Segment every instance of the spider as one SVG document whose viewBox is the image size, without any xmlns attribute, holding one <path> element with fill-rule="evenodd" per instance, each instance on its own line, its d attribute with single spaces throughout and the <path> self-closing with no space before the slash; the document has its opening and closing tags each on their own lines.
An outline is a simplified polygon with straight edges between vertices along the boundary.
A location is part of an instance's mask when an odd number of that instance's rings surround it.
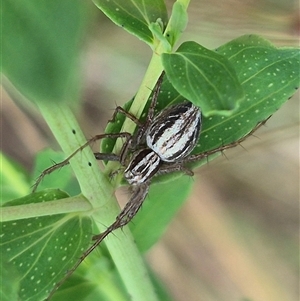
<svg viewBox="0 0 300 301">
<path fill-rule="evenodd" d="M 188 175 L 193 176 L 193 171 L 186 167 L 188 163 L 198 161 L 215 153 L 220 152 L 238 145 L 257 130 L 266 121 L 258 123 L 256 127 L 245 136 L 237 141 L 203 153 L 190 155 L 196 145 L 200 135 L 201 127 L 201 109 L 187 101 L 168 107 L 155 116 L 155 108 L 163 79 L 164 73 L 162 73 L 157 82 L 148 111 L 145 122 L 142 122 L 133 115 L 120 107 L 116 108 L 111 121 L 115 120 L 117 113 L 121 113 L 135 122 L 138 127 L 136 134 L 132 135 L 127 132 L 103 134 L 94 136 L 63 161 L 48 168 L 38 178 L 33 188 L 34 192 L 44 176 L 52 172 L 56 169 L 68 164 L 70 159 L 85 147 L 98 140 L 105 138 L 126 138 L 125 142 L 122 147 L 119 155 L 103 153 L 94 153 L 96 160 L 119 161 L 121 165 L 125 167 L 124 173 L 124 177 L 131 186 L 132 194 L 128 202 L 112 224 L 103 232 L 92 237 L 94 242 L 90 248 L 84 252 L 77 263 L 55 287 L 47 300 L 52 296 L 54 292 L 76 269 L 80 264 L 102 241 L 105 237 L 115 230 L 128 224 L 136 214 L 140 208 L 148 193 L 151 180 L 154 176 L 164 174 L 181 171 Z"/>
</svg>

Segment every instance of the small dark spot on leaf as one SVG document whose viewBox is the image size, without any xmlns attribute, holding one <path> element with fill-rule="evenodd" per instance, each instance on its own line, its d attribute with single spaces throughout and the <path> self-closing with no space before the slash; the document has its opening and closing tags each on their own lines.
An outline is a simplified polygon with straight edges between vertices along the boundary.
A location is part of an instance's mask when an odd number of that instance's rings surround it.
<svg viewBox="0 0 300 301">
<path fill-rule="evenodd" d="M 88 165 L 91 166 L 92 166 L 91 162 L 88 162 Z"/>
<path fill-rule="evenodd" d="M 76 133 L 77 132 L 73 129 L 72 128 L 72 132 L 75 136 Z"/>
</svg>

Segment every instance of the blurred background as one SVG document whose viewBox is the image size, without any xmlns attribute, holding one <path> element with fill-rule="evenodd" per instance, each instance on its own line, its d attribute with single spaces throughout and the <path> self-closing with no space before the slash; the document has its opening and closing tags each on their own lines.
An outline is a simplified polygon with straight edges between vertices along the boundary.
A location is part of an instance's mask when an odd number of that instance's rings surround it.
<svg viewBox="0 0 300 301">
<path fill-rule="evenodd" d="M 149 263 L 167 286 L 175 301 L 224 301 L 241 300 L 270 301 L 299 301 L 299 92 L 291 99 L 256 133 L 256 137 L 251 137 L 240 147 L 227 151 L 226 157 L 222 156 L 195 172 L 193 192 L 160 241 L 146 255 Z M 151 54 L 150 48 L 112 23 L 91 2 L 90 13 L 94 21 L 90 23 L 89 34 L 83 42 L 82 65 L 83 90 L 82 101 L 76 112 L 87 138 L 102 132 L 116 105 L 122 105 L 134 95 L 146 70 Z M 277 46 L 299 46 L 300 21 L 299 16 L 299 2 L 294 0 L 243 0 L 205 1 L 193 0 L 189 7 L 189 24 L 181 40 L 194 40 L 207 48 L 213 49 L 241 35 L 250 33 L 262 35 Z M 1 129 L 5 136 L 0 143 L 3 152 L 19 162 L 28 170 L 32 169 L 36 153 L 47 147 L 60 150 L 49 130 L 37 111 L 20 109 L 2 89 L 1 118 Z M 174 1 L 167 1 L 170 9 Z"/>
</svg>

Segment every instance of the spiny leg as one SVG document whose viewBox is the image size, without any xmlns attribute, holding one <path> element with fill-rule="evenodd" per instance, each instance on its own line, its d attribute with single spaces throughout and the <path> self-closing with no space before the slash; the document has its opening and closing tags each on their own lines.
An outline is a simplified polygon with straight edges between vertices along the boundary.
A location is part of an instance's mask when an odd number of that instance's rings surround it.
<svg viewBox="0 0 300 301">
<path fill-rule="evenodd" d="M 119 155 L 114 154 L 104 153 L 95 152 L 94 155 L 96 160 L 103 161 L 107 160 L 108 161 L 120 161 L 120 159 Z"/>
<path fill-rule="evenodd" d="M 123 108 L 119 106 L 117 106 L 116 109 L 115 108 L 112 118 L 107 122 L 115 122 L 116 117 L 118 113 L 125 115 L 127 118 L 131 119 L 134 123 L 140 127 L 144 126 L 143 125 L 143 123 L 137 118 L 132 114 L 129 112 L 128 112 Z"/>
<path fill-rule="evenodd" d="M 223 145 L 214 149 L 204 152 L 199 154 L 191 155 L 184 159 L 184 163 L 186 163 L 198 161 L 211 155 L 220 152 L 222 152 L 228 149 L 235 147 L 239 145 L 249 137 L 253 135 L 260 127 L 264 125 L 271 116 L 270 115 L 267 119 L 258 123 L 257 124 L 250 132 L 241 138 L 236 141 L 226 144 Z"/>
<path fill-rule="evenodd" d="M 112 232 L 117 229 L 122 227 L 126 225 L 131 221 L 138 211 L 143 203 L 148 193 L 149 189 L 149 182 L 148 182 L 134 186 L 133 187 L 133 192 L 131 197 L 121 212 L 116 218 L 115 222 L 108 227 L 105 231 L 97 235 L 93 236 L 92 240 L 95 240 L 95 244 L 100 244 L 102 240 Z"/>
<path fill-rule="evenodd" d="M 136 214 L 140 208 L 148 193 L 149 187 L 149 182 L 140 185 L 134 186 L 132 195 L 130 199 L 121 212 L 117 217 L 114 223 L 108 227 L 105 231 L 100 234 L 93 236 L 94 243 L 85 251 L 79 259 L 77 263 L 71 268 L 63 278 L 63 279 L 56 284 L 45 301 L 50 300 L 53 295 L 58 288 L 73 274 L 78 267 L 91 252 L 102 242 L 104 238 L 108 236 L 111 232 L 128 224 Z"/>
<path fill-rule="evenodd" d="M 164 75 L 164 72 L 162 72 L 156 84 L 152 97 L 150 105 L 148 111 L 145 123 L 140 127 L 134 140 L 134 145 L 138 145 L 142 139 L 147 129 L 151 123 L 155 114 L 155 109 L 157 102 L 158 97 L 163 79 Z"/>
<path fill-rule="evenodd" d="M 185 158 L 180 162 L 176 162 L 172 164 L 163 164 L 159 170 L 156 175 L 162 175 L 171 173 L 176 172 L 183 172 L 187 175 L 189 176 L 193 176 L 194 174 L 192 170 L 185 166 L 186 163 L 189 163 L 202 160 L 202 159 L 207 158 L 211 155 L 215 154 L 216 153 L 221 152 L 239 145 L 249 137 L 253 135 L 261 126 L 265 124 L 270 117 L 269 118 L 263 121 L 258 123 L 248 134 L 234 142 L 220 146 L 220 147 L 204 152 L 199 154 L 191 155 Z"/>
<path fill-rule="evenodd" d="M 86 147 L 96 141 L 105 138 L 126 138 L 126 141 L 123 146 L 122 149 L 128 149 L 127 143 L 128 144 L 130 144 L 132 138 L 131 134 L 126 132 L 121 132 L 123 133 L 100 134 L 95 136 L 90 139 L 84 144 L 76 150 L 64 160 L 61 162 L 57 163 L 50 167 L 44 170 L 39 176 L 34 184 L 32 188 L 32 192 L 35 192 L 38 186 L 42 180 L 46 175 L 50 174 L 57 169 L 69 164 L 69 160 L 74 157 L 77 153 L 81 151 Z M 95 153 L 95 155 L 96 159 L 101 160 L 109 160 L 112 158 L 113 161 L 115 161 L 117 155 L 113 154 L 107 154 L 107 157 L 105 154 L 99 153 Z M 124 156 L 124 154 L 121 155 Z"/>
<path fill-rule="evenodd" d="M 164 75 L 164 71 L 163 71 L 158 80 L 155 87 L 152 98 L 151 103 L 149 107 L 147 117 L 145 126 L 148 127 L 150 123 L 151 123 L 153 118 L 155 114 L 155 106 L 156 108 L 158 98 L 163 80 Z"/>
<path fill-rule="evenodd" d="M 118 113 L 125 115 L 127 118 L 131 119 L 134 123 L 140 127 L 140 128 L 145 127 L 150 123 L 154 116 L 154 112 L 157 102 L 158 97 L 160 90 L 161 85 L 163 80 L 164 72 L 162 72 L 156 84 L 151 101 L 146 120 L 146 123 L 144 124 L 137 118 L 131 113 L 127 111 L 122 107 L 118 105 L 114 111 L 112 118 L 107 122 L 115 122 L 116 117 Z"/>
<path fill-rule="evenodd" d="M 184 165 L 185 161 L 181 161 L 183 162 L 178 162 L 171 164 L 163 164 L 160 168 L 156 174 L 157 175 L 162 175 L 171 173 L 176 172 L 182 172 L 189 176 L 193 176 L 194 174 L 194 172 L 190 169 L 185 166 Z"/>
</svg>

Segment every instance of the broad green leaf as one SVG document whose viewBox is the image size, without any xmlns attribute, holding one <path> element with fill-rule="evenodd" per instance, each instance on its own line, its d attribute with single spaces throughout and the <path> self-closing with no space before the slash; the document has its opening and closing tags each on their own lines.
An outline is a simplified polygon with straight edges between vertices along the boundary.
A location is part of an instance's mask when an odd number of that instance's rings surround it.
<svg viewBox="0 0 300 301">
<path fill-rule="evenodd" d="M 142 208 L 134 219 L 130 226 L 136 242 L 141 252 L 145 252 L 153 245 L 157 242 L 166 229 L 167 226 L 189 195 L 192 187 L 193 182 L 191 178 L 186 176 L 182 176 L 167 183 L 160 184 L 159 182 L 153 185 L 150 190 L 148 196 L 144 202 Z"/>
<path fill-rule="evenodd" d="M 4 154 L 0 152 L 1 172 L 0 176 L 1 180 L 1 201 L 0 199 L 1 204 L 5 203 L 6 201 L 14 199 L 25 195 L 30 192 L 30 186 L 29 179 L 28 175 L 22 167 L 18 164 L 4 155 Z"/>
<path fill-rule="evenodd" d="M 13 267 L 14 274 L 18 274 L 17 279 L 19 285 L 18 296 L 18 300 L 42 300 L 47 296 L 55 283 L 63 278 L 67 270 L 71 268 L 77 261 L 80 256 L 89 246 L 91 239 L 91 231 L 92 227 L 90 218 L 76 214 L 61 214 L 42 217 L 31 218 L 1 223 L 2 232 L 1 237 L 0 248 L 2 259 L 2 265 Z M 26 197 L 9 202 L 4 205 L 11 206 L 23 204 L 44 202 L 68 197 L 67 194 L 59 190 L 49 190 L 35 193 Z"/>
<path fill-rule="evenodd" d="M 195 148 L 194 153 L 201 153 L 221 146 L 236 141 L 247 134 L 255 127 L 257 123 L 266 119 L 273 114 L 295 93 L 299 86 L 300 80 L 300 53 L 299 49 L 291 48 L 277 48 L 265 40 L 257 36 L 243 36 L 218 48 L 217 52 L 225 56 L 230 62 L 235 69 L 245 94 L 245 98 L 240 104 L 239 108 L 230 116 L 213 116 L 203 118 L 203 124 L 198 146 Z"/>
<path fill-rule="evenodd" d="M 213 51 L 209 50 L 194 42 L 184 42 L 175 53 L 166 53 L 162 54 L 162 62 L 169 80 L 176 90 L 187 99 L 200 107 L 204 116 L 211 116 L 215 114 L 229 116 L 238 108 L 240 101 L 244 98 L 243 90 L 236 75 L 236 71 L 227 59 L 227 58 Z"/>
<path fill-rule="evenodd" d="M 40 0 L 23 1 L 19 0 L 7 0 L 2 2 L 2 70 L 15 87 L 31 101 L 45 101 L 52 102 L 73 101 L 78 99 L 78 87 L 79 47 L 82 40 L 85 27 L 86 11 L 86 4 L 80 0 L 56 0 L 52 1 Z"/>
<path fill-rule="evenodd" d="M 195 154 L 202 153 L 236 141 L 247 134 L 255 127 L 257 123 L 267 119 L 271 115 L 275 113 L 298 89 L 300 81 L 300 53 L 299 49 L 291 48 L 276 48 L 269 42 L 257 36 L 243 36 L 218 48 L 217 52 L 225 56 L 236 70 L 237 75 L 245 94 L 245 98 L 241 101 L 238 109 L 230 116 L 220 116 L 216 115 L 208 117 L 203 116 L 202 121 L 202 128 L 199 141 L 193 152 Z M 171 104 L 184 101 L 185 98 L 176 91 L 168 81 L 164 81 L 162 88 L 162 92 L 159 97 L 159 107 L 167 98 L 167 103 Z"/>
<path fill-rule="evenodd" d="M 140 39 L 144 41 L 151 46 L 153 45 L 153 36 L 149 28 L 151 23 L 156 23 L 159 18 L 165 27 L 168 19 L 167 12 L 165 4 L 163 0 L 145 0 L 141 1 L 133 0 L 93 0 L 96 6 L 109 18 L 116 24 L 120 26 L 130 33 L 136 36 Z"/>
</svg>

